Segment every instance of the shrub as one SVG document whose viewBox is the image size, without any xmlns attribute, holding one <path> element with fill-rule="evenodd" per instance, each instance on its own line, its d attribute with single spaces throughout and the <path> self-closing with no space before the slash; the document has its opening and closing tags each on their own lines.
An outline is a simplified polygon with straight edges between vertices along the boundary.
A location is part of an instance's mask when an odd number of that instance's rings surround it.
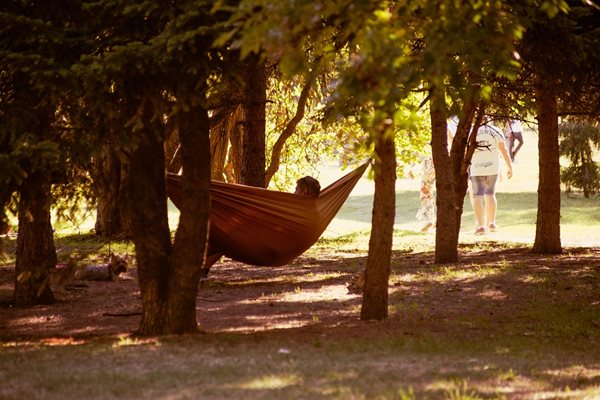
<svg viewBox="0 0 600 400">
<path fill-rule="evenodd" d="M 597 123 L 591 123 L 583 121 L 573 121 L 569 120 L 560 124 L 559 128 L 560 138 L 560 154 L 569 160 L 570 165 L 561 168 L 561 181 L 566 184 L 568 193 L 573 188 L 577 188 L 582 190 L 586 198 L 593 194 L 600 192 L 600 164 L 596 163 L 593 158 L 594 152 L 600 148 L 600 128 Z"/>
</svg>

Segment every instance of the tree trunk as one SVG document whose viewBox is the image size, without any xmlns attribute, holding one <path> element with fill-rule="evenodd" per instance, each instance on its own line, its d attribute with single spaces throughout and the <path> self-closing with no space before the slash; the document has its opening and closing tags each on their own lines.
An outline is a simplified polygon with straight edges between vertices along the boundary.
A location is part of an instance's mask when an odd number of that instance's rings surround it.
<svg viewBox="0 0 600 400">
<path fill-rule="evenodd" d="M 244 115 L 244 120 L 243 127 L 244 129 L 242 150 L 241 183 L 252 186 L 265 187 L 266 148 L 265 139 L 265 118 L 266 90 L 267 86 L 265 64 L 255 55 L 251 55 L 244 63 L 244 99 L 243 103 Z"/>
<path fill-rule="evenodd" d="M 536 235 L 532 252 L 544 254 L 560 254 L 562 250 L 560 236 L 560 163 L 557 104 L 557 97 L 552 89 L 550 81 L 541 76 L 536 79 L 535 96 L 539 133 L 539 140 L 538 144 L 539 160 L 538 209 L 536 227 Z"/>
<path fill-rule="evenodd" d="M 4 235 L 10 232 L 10 225 L 6 209 L 4 203 L 0 202 L 0 235 Z"/>
<path fill-rule="evenodd" d="M 242 168 L 242 143 L 243 133 L 242 123 L 243 117 L 243 111 L 241 107 L 237 107 L 235 113 L 231 115 L 232 120 L 230 124 L 230 128 L 229 137 L 230 145 L 227 157 L 227 164 L 225 167 L 224 172 L 228 182 L 235 183 L 241 183 L 241 174 L 240 172 Z"/>
<path fill-rule="evenodd" d="M 243 112 L 240 106 L 231 107 L 226 117 L 222 118 L 219 122 L 210 128 L 211 164 L 211 177 L 213 180 L 224 181 L 235 183 L 239 183 L 239 161 L 241 158 L 241 143 L 240 143 L 242 135 L 240 124 Z"/>
<path fill-rule="evenodd" d="M 123 237 L 132 238 L 134 229 L 133 224 L 134 218 L 131 213 L 132 208 L 131 207 L 130 192 L 125 189 L 128 184 L 130 176 L 130 158 L 121 153 L 119 156 L 121 166 L 118 203 L 119 203 L 119 215 L 121 226 L 121 230 Z"/>
<path fill-rule="evenodd" d="M 460 226 L 456 210 L 455 185 L 453 168 L 448 168 L 451 164 L 448 148 L 446 113 L 446 107 L 444 97 L 444 91 L 432 90 L 430 113 L 432 128 L 432 151 L 434 166 L 436 174 L 436 199 L 437 213 L 435 259 L 436 263 L 458 262 L 458 234 Z"/>
<path fill-rule="evenodd" d="M 95 159 L 92 167 L 94 184 L 97 198 L 97 211 L 95 227 L 95 234 L 102 237 L 107 237 L 124 234 L 121 222 L 121 213 L 119 200 L 121 188 L 121 163 L 115 149 L 114 145 L 109 142 L 105 142 L 101 146 L 99 154 Z"/>
<path fill-rule="evenodd" d="M 456 222 L 456 233 L 458 238 L 461 225 L 462 216 L 464 209 L 464 202 L 468 187 L 469 174 L 468 172 L 472 157 L 477 144 L 476 138 L 478 129 L 484 116 L 485 108 L 481 103 L 477 108 L 472 100 L 465 104 L 463 110 L 462 117 L 458 124 L 455 137 L 453 139 L 450 155 L 450 160 L 452 167 L 454 178 L 454 191 Z M 477 110 L 477 117 L 474 116 Z"/>
<path fill-rule="evenodd" d="M 365 278 L 361 311 L 361 320 L 382 320 L 388 317 L 388 287 L 393 239 L 393 229 L 395 217 L 395 191 L 396 169 L 395 147 L 393 136 L 389 136 L 382 133 L 376 143 L 375 150 L 377 157 L 375 168 L 375 189 L 372 216 L 372 224 Z"/>
<path fill-rule="evenodd" d="M 173 121 L 173 118 L 169 118 L 165 126 L 165 171 L 172 173 L 179 173 L 181 168 L 180 142 L 178 130 L 176 126 L 176 122 Z"/>
<path fill-rule="evenodd" d="M 211 179 L 219 181 L 225 181 L 225 177 L 224 172 L 227 155 L 227 151 L 229 143 L 229 126 L 230 118 L 224 118 L 220 123 L 215 126 L 211 127 L 210 132 L 211 163 Z"/>
<path fill-rule="evenodd" d="M 133 221 L 133 235 L 138 266 L 138 277 L 142 298 L 142 319 L 137 333 L 143 336 L 152 335 L 193 333 L 198 332 L 196 317 L 196 300 L 201 267 L 207 239 L 210 184 L 210 166 L 209 119 L 206 109 L 191 106 L 176 116 L 181 144 L 182 178 L 183 199 L 180 220 L 172 247 L 168 222 L 164 167 L 164 147 L 161 135 L 162 128 L 152 121 L 151 110 L 148 106 L 144 111 L 145 126 L 140 132 L 142 139 L 140 144 L 132 153 L 130 168 L 130 179 L 128 183 Z M 188 105 L 195 103 L 187 100 Z"/>
<path fill-rule="evenodd" d="M 51 196 L 49 178 L 46 174 L 39 172 L 33 172 L 22 185 L 18 207 L 18 228 L 14 300 L 15 306 L 26 306 L 38 304 L 48 304 L 54 302 L 54 296 L 50 287 L 49 276 L 50 268 L 55 267 L 57 260 L 50 215 L 51 203 Z"/>
<path fill-rule="evenodd" d="M 205 257 L 209 226 L 211 163 L 210 157 L 209 120 L 208 111 L 201 107 L 190 107 L 189 111 L 178 114 L 178 124 L 180 133 L 182 164 L 182 205 L 180 211 L 180 218 L 173 245 L 173 249 L 169 262 L 169 284 L 168 288 L 169 298 L 167 305 L 171 323 L 171 333 L 197 332 L 196 309 L 196 300 L 202 264 Z M 187 100 L 186 104 L 195 103 Z"/>
<path fill-rule="evenodd" d="M 141 335 L 164 334 L 169 333 L 170 322 L 167 314 L 169 267 L 168 261 L 171 249 L 167 210 L 167 201 L 165 184 L 163 135 L 162 128 L 152 123 L 149 101 L 146 101 L 142 115 L 144 127 L 135 132 L 140 142 L 131 153 L 128 178 L 126 182 L 128 202 L 132 219 L 133 235 L 137 265 L 138 277 L 142 300 L 142 319 L 137 333 Z"/>
</svg>

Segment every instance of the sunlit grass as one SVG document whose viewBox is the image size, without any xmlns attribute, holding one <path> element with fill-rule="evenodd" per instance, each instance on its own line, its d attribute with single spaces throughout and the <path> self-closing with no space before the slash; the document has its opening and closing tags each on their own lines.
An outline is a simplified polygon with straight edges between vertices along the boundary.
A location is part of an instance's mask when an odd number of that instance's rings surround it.
<svg viewBox="0 0 600 400">
<path fill-rule="evenodd" d="M 440 282 L 446 282 L 454 280 L 462 280 L 482 278 L 505 273 L 511 270 L 512 266 L 504 261 L 497 265 L 484 265 L 472 264 L 466 268 L 460 267 L 437 266 L 432 268 L 438 274 L 432 278 Z"/>
<path fill-rule="evenodd" d="M 302 382 L 301 377 L 297 375 L 287 374 L 282 374 L 278 375 L 271 375 L 261 376 L 253 379 L 247 382 L 243 382 L 236 386 L 243 389 L 255 389 L 259 390 L 270 389 L 281 389 L 289 386 L 301 384 Z"/>
<path fill-rule="evenodd" d="M 158 338 L 138 338 L 130 336 L 119 336 L 118 341 L 113 344 L 113 347 L 136 346 L 147 345 L 158 346 L 162 345 Z"/>
</svg>

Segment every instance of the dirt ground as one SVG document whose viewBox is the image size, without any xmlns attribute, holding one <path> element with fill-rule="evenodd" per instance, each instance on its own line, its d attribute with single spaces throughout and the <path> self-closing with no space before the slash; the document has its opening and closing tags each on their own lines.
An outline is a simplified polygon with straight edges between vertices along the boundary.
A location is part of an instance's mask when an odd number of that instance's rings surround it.
<svg viewBox="0 0 600 400">
<path fill-rule="evenodd" d="M 432 265 L 432 253 L 413 254 L 395 251 L 390 282 L 390 329 L 398 325 L 406 335 L 421 331 L 452 333 L 453 328 L 460 335 L 494 334 L 493 330 L 500 327 L 482 327 L 470 322 L 488 318 L 500 324 L 522 312 L 523 306 L 554 292 L 556 303 L 562 298 L 570 304 L 595 311 L 596 317 L 591 328 L 600 339 L 600 248 L 570 248 L 562 256 L 542 256 L 531 254 L 528 248 L 500 248 L 492 251 L 473 248 L 461 249 L 461 263 L 442 266 Z M 366 264 L 366 255 L 351 253 L 313 252 L 288 265 L 281 267 L 254 267 L 227 260 L 216 265 L 207 280 L 200 283 L 197 305 L 198 319 L 201 329 L 209 333 L 234 332 L 240 333 L 267 332 L 297 336 L 327 332 L 333 335 L 349 335 L 368 334 L 364 324 L 359 321 L 361 295 L 350 293 L 346 286 Z M 0 267 L 0 341 L 42 341 L 54 338 L 83 338 L 126 335 L 135 331 L 139 323 L 141 307 L 140 294 L 133 267 L 116 282 L 75 282 L 56 293 L 58 303 L 17 309 L 11 305 L 15 266 L 5 265 Z"/>
</svg>

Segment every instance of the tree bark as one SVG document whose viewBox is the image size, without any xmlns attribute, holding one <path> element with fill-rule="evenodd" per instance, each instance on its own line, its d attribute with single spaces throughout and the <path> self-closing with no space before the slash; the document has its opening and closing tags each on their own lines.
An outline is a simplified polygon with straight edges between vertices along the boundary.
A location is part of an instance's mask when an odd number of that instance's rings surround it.
<svg viewBox="0 0 600 400">
<path fill-rule="evenodd" d="M 231 114 L 229 124 L 229 131 L 228 133 L 230 145 L 227 156 L 227 164 L 225 165 L 224 172 L 228 182 L 235 183 L 241 183 L 241 176 L 240 174 L 242 162 L 242 145 L 243 131 L 241 122 L 243 118 L 243 111 L 241 107 L 236 107 L 235 111 Z"/>
<path fill-rule="evenodd" d="M 10 224 L 8 218 L 8 216 L 4 205 L 1 201 L 0 204 L 0 235 L 4 235 L 10 232 Z"/>
<path fill-rule="evenodd" d="M 180 142 L 178 130 L 174 121 L 173 118 L 169 118 L 165 126 L 166 135 L 165 136 L 165 171 L 172 173 L 179 173 L 181 168 Z"/>
<path fill-rule="evenodd" d="M 211 166 L 210 155 L 209 120 L 208 111 L 201 106 L 197 105 L 178 115 L 178 124 L 180 133 L 182 169 L 182 203 L 179 223 L 176 231 L 171 255 L 169 259 L 169 284 L 168 288 L 169 298 L 167 304 L 170 327 L 170 333 L 196 332 L 198 328 L 196 318 L 196 302 L 201 267 L 205 257 L 209 223 Z M 185 104 L 194 104 L 194 100 L 188 100 Z"/>
<path fill-rule="evenodd" d="M 385 320 L 388 316 L 388 287 L 393 239 L 393 229 L 395 217 L 395 191 L 396 169 L 395 147 L 393 136 L 381 132 L 381 136 L 377 141 L 375 147 L 377 158 L 375 164 L 375 189 L 372 216 L 372 224 L 365 278 L 360 320 Z"/>
<path fill-rule="evenodd" d="M 110 237 L 116 235 L 124 235 L 123 228 L 121 221 L 121 205 L 119 201 L 121 188 L 121 163 L 115 149 L 114 145 L 108 141 L 101 144 L 101 148 L 98 155 L 95 159 L 92 168 L 92 173 L 97 200 L 97 211 L 95 227 L 95 234 L 102 237 Z"/>
<path fill-rule="evenodd" d="M 538 208 L 536 226 L 536 235 L 532 252 L 544 254 L 560 254 L 562 250 L 560 235 L 560 163 L 557 103 L 557 97 L 552 88 L 551 81 L 541 76 L 536 79 L 535 88 L 535 96 L 539 135 L 538 147 L 539 161 Z"/>
<path fill-rule="evenodd" d="M 142 336 L 153 335 L 194 333 L 198 331 L 196 316 L 196 300 L 201 267 L 207 241 L 210 186 L 210 153 L 208 112 L 191 99 L 185 99 L 181 94 L 177 101 L 184 101 L 187 107 L 180 107 L 181 111 L 176 117 L 181 145 L 182 179 L 183 198 L 180 219 L 172 246 L 168 222 L 166 190 L 165 186 L 163 130 L 159 123 L 152 122 L 151 107 L 146 103 L 144 111 L 144 128 L 139 131 L 141 138 L 139 146 L 132 152 L 128 185 L 133 219 L 133 235 L 138 266 L 138 277 L 142 298 L 142 317 L 137 334 Z"/>
<path fill-rule="evenodd" d="M 171 250 L 170 235 L 168 223 L 166 187 L 165 189 L 163 128 L 152 123 L 150 101 L 146 100 L 140 107 L 143 107 L 142 115 L 144 126 L 135 132 L 140 141 L 137 146 L 131 153 L 130 168 L 126 186 L 129 200 L 128 204 L 132 218 L 133 236 L 137 264 L 138 278 L 142 300 L 142 317 L 137 334 L 142 335 L 165 334 L 170 333 L 170 322 L 168 318 L 168 304 L 169 257 Z"/>
<path fill-rule="evenodd" d="M 55 267 L 57 259 L 50 216 L 51 202 L 51 187 L 49 177 L 41 172 L 34 172 L 22 183 L 18 208 L 18 229 L 15 279 L 14 302 L 15 306 L 26 306 L 38 304 L 48 304 L 56 301 L 50 287 L 49 276 L 50 268 Z"/>
<path fill-rule="evenodd" d="M 227 151 L 229 143 L 229 126 L 230 118 L 224 118 L 220 123 L 215 126 L 211 127 L 210 132 L 211 162 L 211 179 L 219 181 L 225 181 L 225 177 L 224 172 L 227 155 Z"/>
<path fill-rule="evenodd" d="M 211 177 L 213 180 L 224 181 L 235 183 L 239 183 L 239 161 L 241 158 L 241 144 L 240 142 L 242 133 L 240 127 L 240 122 L 242 118 L 242 108 L 239 106 L 229 108 L 226 116 L 213 126 L 211 123 L 210 134 L 211 160 Z"/>
<path fill-rule="evenodd" d="M 472 100 L 464 105 L 462 117 L 459 122 L 457 127 L 457 131 L 452 143 L 450 154 L 451 163 L 455 182 L 454 192 L 456 216 L 456 233 L 458 238 L 461 225 L 462 216 L 464 209 L 464 201 L 468 188 L 469 172 L 469 168 L 473 154 L 477 144 L 476 136 L 485 112 L 485 108 L 481 103 L 477 108 Z M 475 118 L 475 112 L 477 112 L 477 116 Z"/>
<path fill-rule="evenodd" d="M 453 168 L 448 168 L 451 164 L 448 148 L 445 95 L 443 90 L 432 89 L 430 115 L 432 127 L 432 151 L 434 166 L 436 174 L 436 197 L 437 215 L 436 230 L 435 263 L 449 263 L 458 261 L 458 233 L 460 227 L 457 216 L 457 207 L 455 193 L 455 177 L 453 173 Z"/>
<path fill-rule="evenodd" d="M 244 128 L 242 151 L 241 179 L 241 183 L 252 186 L 265 187 L 266 146 L 265 129 L 265 117 L 266 91 L 267 85 L 265 64 L 255 55 L 250 55 L 244 63 L 244 98 L 243 102 L 244 116 L 243 128 Z"/>
<path fill-rule="evenodd" d="M 120 166 L 121 166 L 118 201 L 119 207 L 119 215 L 121 226 L 121 230 L 123 237 L 131 238 L 133 234 L 133 220 L 134 218 L 131 213 L 131 203 L 129 191 L 125 189 L 128 184 L 130 177 L 130 158 L 124 154 L 119 154 Z"/>
</svg>

